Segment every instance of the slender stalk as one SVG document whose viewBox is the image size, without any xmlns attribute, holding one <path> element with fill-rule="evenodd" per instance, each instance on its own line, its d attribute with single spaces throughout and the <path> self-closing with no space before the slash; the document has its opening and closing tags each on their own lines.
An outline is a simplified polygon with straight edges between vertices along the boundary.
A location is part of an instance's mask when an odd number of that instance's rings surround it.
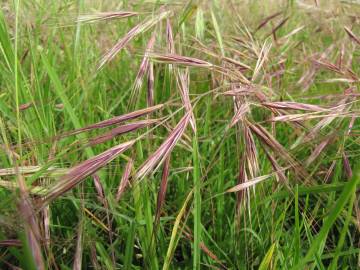
<svg viewBox="0 0 360 270">
<path fill-rule="evenodd" d="M 223 192 L 224 187 L 225 167 L 225 146 L 221 145 L 220 151 L 219 170 L 219 179 L 217 179 L 217 191 L 219 194 Z M 223 236 L 223 224 L 224 216 L 223 218 L 224 212 L 224 195 L 220 195 L 217 199 L 216 204 L 217 204 L 216 209 L 217 207 L 217 224 L 219 232 L 218 239 L 219 240 L 221 240 Z"/>
<path fill-rule="evenodd" d="M 21 137 L 22 139 L 21 133 L 20 112 L 19 104 L 20 106 L 19 97 L 19 88 L 18 67 L 18 44 L 19 16 L 20 4 L 20 0 L 15 1 L 15 28 L 14 57 L 14 75 L 15 91 L 16 109 L 17 129 L 17 136 L 18 144 L 20 155 L 21 156 L 22 149 L 21 144 Z"/>
<path fill-rule="evenodd" d="M 198 140 L 196 132 L 193 138 L 193 169 L 194 191 L 194 231 L 193 262 L 193 269 L 200 270 L 200 263 L 201 251 L 200 247 L 201 239 L 201 193 L 200 168 L 199 164 L 198 145 Z"/>
<path fill-rule="evenodd" d="M 298 185 L 296 185 L 295 198 L 295 251 L 294 262 L 296 265 L 299 261 L 300 255 L 300 234 L 299 215 L 299 196 Z"/>
</svg>

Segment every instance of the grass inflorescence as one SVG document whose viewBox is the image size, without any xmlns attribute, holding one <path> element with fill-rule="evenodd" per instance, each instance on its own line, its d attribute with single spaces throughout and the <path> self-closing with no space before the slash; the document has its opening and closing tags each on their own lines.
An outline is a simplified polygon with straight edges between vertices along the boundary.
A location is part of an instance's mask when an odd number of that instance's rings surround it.
<svg viewBox="0 0 360 270">
<path fill-rule="evenodd" d="M 360 265 L 359 153 L 360 17 L 359 1 L 251 1 L 199 0 L 177 1 L 4 1 L 0 11 L 0 231 L 0 269 L 310 269 L 357 269 Z"/>
</svg>

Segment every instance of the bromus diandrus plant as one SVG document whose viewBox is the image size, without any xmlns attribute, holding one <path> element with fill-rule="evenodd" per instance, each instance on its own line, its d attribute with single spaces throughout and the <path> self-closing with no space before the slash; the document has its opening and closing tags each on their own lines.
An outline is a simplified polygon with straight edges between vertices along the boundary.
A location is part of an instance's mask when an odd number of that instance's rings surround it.
<svg viewBox="0 0 360 270">
<path fill-rule="evenodd" d="M 221 0 L 155 1 L 23 1 L 5 1 L 0 11 L 0 235 L 0 268 L 19 269 L 357 269 L 360 262 L 359 153 L 360 18 L 360 6 L 354 1 L 225 1 Z"/>
</svg>

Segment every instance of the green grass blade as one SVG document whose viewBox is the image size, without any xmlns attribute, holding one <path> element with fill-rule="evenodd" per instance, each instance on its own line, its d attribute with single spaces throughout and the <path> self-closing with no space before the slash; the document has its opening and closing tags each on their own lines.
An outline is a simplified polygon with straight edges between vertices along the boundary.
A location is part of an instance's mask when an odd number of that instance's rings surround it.
<svg viewBox="0 0 360 270">
<path fill-rule="evenodd" d="M 181 230 L 180 225 L 181 220 L 184 216 L 186 214 L 186 210 L 189 202 L 193 195 L 193 189 L 187 196 L 175 220 L 175 221 L 171 234 L 171 236 L 166 255 L 163 266 L 162 270 L 168 270 L 170 267 L 172 258 L 178 242 L 179 236 Z"/>
<path fill-rule="evenodd" d="M 221 53 L 221 54 L 224 58 L 225 54 L 225 50 L 224 48 L 223 41 L 221 33 L 218 22 L 214 13 L 212 9 L 211 11 L 211 15 L 212 21 L 214 28 L 216 36 L 219 46 Z"/>
<path fill-rule="evenodd" d="M 270 269 L 270 264 L 273 258 L 274 250 L 275 252 L 276 243 L 273 243 L 267 252 L 261 263 L 259 267 L 259 270 L 265 270 Z"/>
<path fill-rule="evenodd" d="M 50 64 L 47 57 L 44 54 L 42 57 L 42 61 L 45 68 L 50 78 L 53 83 L 56 93 L 59 97 L 64 105 L 64 107 L 66 111 L 69 116 L 74 128 L 79 130 L 82 126 L 76 114 L 72 105 L 68 99 L 66 95 L 65 90 L 60 80 L 58 75 L 55 70 Z M 87 155 L 88 159 L 89 158 L 95 155 L 94 154 L 91 148 L 86 148 L 85 151 Z M 83 134 L 79 134 L 76 136 L 80 139 L 84 139 L 87 137 Z"/>
<path fill-rule="evenodd" d="M 325 220 L 321 229 L 314 239 L 306 255 L 301 259 L 299 263 L 291 269 L 303 269 L 309 259 L 316 254 L 321 243 L 326 238 L 329 231 L 336 220 L 342 211 L 348 200 L 352 197 L 360 178 L 360 171 L 357 167 L 353 177 L 349 182 L 348 181 L 335 204 L 326 220 Z"/>
<path fill-rule="evenodd" d="M 341 231 L 339 240 L 335 252 L 334 257 L 329 267 L 330 270 L 334 270 L 338 269 L 338 265 L 337 265 L 340 255 L 342 249 L 344 244 L 346 235 L 348 231 L 349 224 L 351 219 L 354 205 L 354 202 L 356 197 L 356 193 L 354 192 L 352 195 L 352 196 L 348 205 L 348 209 L 343 227 Z"/>
<path fill-rule="evenodd" d="M 133 258 L 134 246 L 135 237 L 136 227 L 136 222 L 131 222 L 130 229 L 128 233 L 128 234 L 126 242 L 125 250 L 124 265 L 124 269 L 131 269 L 132 262 Z"/>
</svg>

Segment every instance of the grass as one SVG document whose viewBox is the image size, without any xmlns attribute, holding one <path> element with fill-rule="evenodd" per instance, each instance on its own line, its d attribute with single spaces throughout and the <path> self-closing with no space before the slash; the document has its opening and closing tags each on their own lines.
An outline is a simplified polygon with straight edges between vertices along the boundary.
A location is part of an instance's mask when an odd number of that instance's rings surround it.
<svg viewBox="0 0 360 270">
<path fill-rule="evenodd" d="M 360 35 L 359 1 L 248 1 L 198 0 L 176 1 L 48 1 L 3 1 L 0 15 L 0 269 L 322 269 L 358 269 L 360 265 L 359 155 L 360 151 L 359 133 Z"/>
</svg>

